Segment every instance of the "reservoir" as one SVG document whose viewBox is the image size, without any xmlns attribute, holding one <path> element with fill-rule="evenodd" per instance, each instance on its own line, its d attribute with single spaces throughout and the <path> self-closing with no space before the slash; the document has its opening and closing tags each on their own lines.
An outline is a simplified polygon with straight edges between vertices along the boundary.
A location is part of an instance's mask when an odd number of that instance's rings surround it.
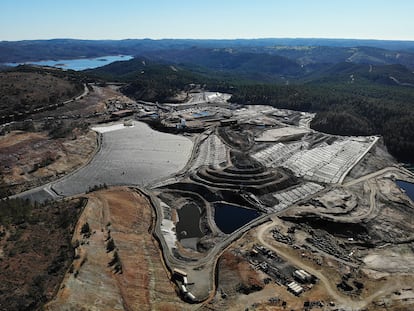
<svg viewBox="0 0 414 311">
<path fill-rule="evenodd" d="M 41 66 L 47 66 L 59 68 L 66 70 L 73 70 L 77 71 L 96 68 L 99 67 L 104 66 L 117 61 L 125 61 L 129 60 L 133 58 L 133 56 L 127 55 L 118 55 L 114 56 L 105 56 L 93 58 L 65 59 L 67 60 L 48 60 L 32 62 L 12 63 L 7 63 L 4 65 L 11 66 L 16 66 L 26 64 Z"/>
<path fill-rule="evenodd" d="M 214 206 L 215 211 L 214 215 L 214 219 L 217 226 L 221 231 L 227 234 L 231 233 L 255 219 L 260 216 L 260 213 L 254 210 L 249 209 L 233 205 L 226 203 L 215 203 Z"/>
<path fill-rule="evenodd" d="M 414 201 L 414 183 L 412 183 L 400 180 L 397 180 L 396 182 L 399 187 L 405 191 L 409 198 L 413 201 Z"/>
</svg>

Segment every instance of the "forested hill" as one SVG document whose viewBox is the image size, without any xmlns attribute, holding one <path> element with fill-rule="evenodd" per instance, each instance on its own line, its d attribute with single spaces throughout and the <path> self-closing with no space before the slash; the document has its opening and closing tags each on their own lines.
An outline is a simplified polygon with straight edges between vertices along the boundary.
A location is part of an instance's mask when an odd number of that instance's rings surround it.
<svg viewBox="0 0 414 311">
<path fill-rule="evenodd" d="M 0 124 L 14 120 L 20 120 L 32 114 L 47 110 L 54 109 L 64 101 L 77 96 L 83 92 L 84 88 L 83 84 L 84 80 L 82 75 L 75 72 L 65 72 L 58 69 L 51 69 L 39 68 L 28 66 L 20 66 L 8 71 L 0 72 Z"/>
<path fill-rule="evenodd" d="M 217 79 L 208 76 L 199 74 L 181 67 L 167 64 L 157 63 L 142 57 L 123 62 L 117 62 L 95 69 L 83 72 L 93 78 L 110 81 L 124 82 L 128 84 L 121 89 L 128 96 L 147 101 L 167 101 L 181 90 L 185 89 L 191 84 L 200 84 L 210 88 L 217 89 L 219 83 Z M 228 85 L 226 81 L 226 90 Z"/>
<path fill-rule="evenodd" d="M 360 85 L 368 82 L 381 85 L 393 85 L 414 86 L 414 75 L 412 71 L 406 67 L 398 64 L 388 65 L 356 64 L 348 62 L 343 62 L 332 65 L 324 66 L 301 79 L 301 82 L 309 82 L 313 84 L 328 83 L 336 82 L 343 83 L 350 83 Z"/>
<path fill-rule="evenodd" d="M 182 65 L 197 66 L 212 70 L 218 73 L 226 72 L 243 76 L 254 79 L 267 79 L 264 77 L 275 78 L 284 76 L 291 77 L 298 77 L 305 74 L 305 69 L 296 62 L 286 57 L 271 54 L 247 52 L 231 49 L 219 49 L 193 48 L 192 49 L 160 51 L 144 54 L 146 57 L 155 61 Z"/>
<path fill-rule="evenodd" d="M 223 50 L 211 49 L 192 49 L 190 53 L 188 50 L 181 50 L 169 51 L 165 53 L 160 52 L 142 56 L 138 56 L 134 59 L 126 62 L 118 62 L 99 68 L 87 71 L 91 73 L 119 79 L 127 80 L 138 73 L 143 72 L 151 73 L 160 70 L 164 67 L 175 68 L 182 71 L 181 75 L 188 73 L 203 75 L 205 79 L 211 78 L 228 80 L 234 78 L 240 80 L 244 79 L 246 80 L 268 82 L 284 82 L 288 79 L 295 79 L 303 76 L 306 73 L 303 67 L 285 57 L 273 55 L 238 52 L 231 52 Z"/>
<path fill-rule="evenodd" d="M 84 40 L 64 39 L 13 41 L 0 41 L 0 63 L 37 61 L 42 60 L 86 58 L 123 54 L 128 55 L 142 55 L 149 52 L 187 50 L 195 47 L 205 49 L 231 49 L 235 51 L 283 56 L 295 61 L 301 65 L 320 63 L 334 63 L 344 61 L 359 63 L 384 64 L 398 63 L 413 68 L 414 42 L 410 41 L 353 40 L 347 39 L 271 39 L 211 40 L 200 40 L 168 39 L 160 40 L 140 39 L 118 40 Z"/>
</svg>

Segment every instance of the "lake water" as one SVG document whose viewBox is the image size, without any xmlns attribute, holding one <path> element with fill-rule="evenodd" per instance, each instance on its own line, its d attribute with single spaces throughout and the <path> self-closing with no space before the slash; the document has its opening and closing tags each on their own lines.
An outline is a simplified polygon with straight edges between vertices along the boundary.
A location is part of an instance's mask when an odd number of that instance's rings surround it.
<svg viewBox="0 0 414 311">
<path fill-rule="evenodd" d="M 225 203 L 215 203 L 214 206 L 215 210 L 214 219 L 217 226 L 221 231 L 227 234 L 231 233 L 253 220 L 260 216 L 260 213 L 254 210 L 249 209 Z"/>
<path fill-rule="evenodd" d="M 68 70 L 74 70 L 78 71 L 87 69 L 91 69 L 107 65 L 114 62 L 119 61 L 125 61 L 129 60 L 133 58 L 133 56 L 127 55 L 117 55 L 115 56 L 105 56 L 94 58 L 81 58 L 77 59 L 55 60 L 49 60 L 33 62 L 19 63 L 7 63 L 4 65 L 11 66 L 16 66 L 24 64 L 29 64 L 41 66 L 48 66 L 60 68 Z"/>
<path fill-rule="evenodd" d="M 414 183 L 412 183 L 400 180 L 397 180 L 396 182 L 399 187 L 404 190 L 405 190 L 406 193 L 411 200 L 414 201 Z"/>
</svg>

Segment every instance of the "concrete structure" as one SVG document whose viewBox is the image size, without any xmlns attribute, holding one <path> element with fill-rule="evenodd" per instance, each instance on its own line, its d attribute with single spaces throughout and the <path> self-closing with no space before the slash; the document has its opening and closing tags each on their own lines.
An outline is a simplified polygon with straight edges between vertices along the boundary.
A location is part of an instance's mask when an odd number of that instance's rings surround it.
<svg viewBox="0 0 414 311">
<path fill-rule="evenodd" d="M 278 202 L 275 206 L 267 208 L 267 212 L 277 212 L 282 210 L 301 200 L 314 194 L 325 188 L 317 183 L 310 182 L 306 182 L 298 186 L 290 188 L 286 190 L 283 190 L 277 193 L 274 193 L 273 196 Z"/>
<path fill-rule="evenodd" d="M 186 277 L 187 277 L 187 273 L 184 271 L 177 268 L 174 268 L 173 273 L 183 278 Z"/>
<path fill-rule="evenodd" d="M 191 301 L 196 301 L 196 297 L 190 292 L 187 292 L 186 294 L 186 298 L 190 300 Z"/>
<path fill-rule="evenodd" d="M 290 291 L 297 296 L 299 296 L 303 291 L 303 287 L 296 283 L 296 282 L 293 281 L 287 285 L 289 291 Z"/>
<path fill-rule="evenodd" d="M 293 276 L 298 280 L 303 283 L 312 281 L 312 275 L 303 270 L 296 270 L 293 272 Z"/>
</svg>

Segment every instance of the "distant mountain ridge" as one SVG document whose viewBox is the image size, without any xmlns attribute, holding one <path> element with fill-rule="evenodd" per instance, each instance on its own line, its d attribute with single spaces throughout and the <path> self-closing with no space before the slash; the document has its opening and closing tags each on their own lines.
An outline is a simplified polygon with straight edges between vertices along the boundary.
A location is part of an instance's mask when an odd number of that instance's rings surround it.
<svg viewBox="0 0 414 311">
<path fill-rule="evenodd" d="M 255 53 L 248 51 L 234 49 L 230 48 L 224 49 L 190 48 L 190 49 L 156 51 L 143 54 L 144 57 L 153 61 L 179 65 L 188 66 L 192 69 L 196 66 L 201 69 L 213 71 L 216 73 L 228 73 L 250 79 L 255 80 L 279 79 L 285 76 L 290 77 L 299 77 L 306 73 L 304 68 L 295 61 L 283 56 L 261 53 Z"/>
<path fill-rule="evenodd" d="M 311 57 L 318 62 L 324 61 L 316 56 L 321 53 L 326 56 L 335 56 L 336 62 L 341 58 L 353 56 L 349 53 L 349 48 L 359 48 L 360 52 L 374 58 L 381 54 L 379 62 L 392 63 L 399 63 L 414 68 L 414 41 L 392 41 L 370 40 L 338 39 L 271 39 L 251 39 L 217 40 L 177 39 L 165 39 L 161 40 L 141 39 L 111 40 L 88 40 L 66 39 L 38 40 L 12 41 L 0 41 L 0 63 L 35 61 L 53 59 L 65 59 L 85 57 L 95 57 L 121 54 L 138 55 L 154 51 L 177 50 L 184 50 L 194 47 L 212 49 L 232 48 L 240 51 L 264 54 L 275 54 L 297 60 L 302 57 Z M 314 49 L 295 49 L 291 47 L 309 47 Z M 389 50 L 389 54 L 379 50 Z M 277 47 L 290 47 L 284 50 Z M 401 63 L 401 58 L 406 63 Z"/>
<path fill-rule="evenodd" d="M 349 40 L 289 39 L 225 40 L 154 40 L 86 41 L 59 39 L 44 41 L 0 42 L 0 63 L 5 59 L 24 60 L 78 58 L 120 54 L 135 55 L 132 60 L 113 63 L 96 69 L 80 72 L 62 71 L 63 74 L 78 74 L 93 82 L 118 81 L 126 83 L 122 89 L 123 93 L 131 97 L 148 101 L 169 102 L 179 91 L 188 91 L 195 84 L 211 90 L 231 93 L 233 102 L 243 105 L 262 104 L 302 111 L 309 111 L 318 113 L 311 124 L 314 129 L 340 135 L 366 135 L 381 134 L 389 151 L 401 160 L 410 161 L 414 158 L 414 55 L 413 42 L 372 42 Z"/>
</svg>

